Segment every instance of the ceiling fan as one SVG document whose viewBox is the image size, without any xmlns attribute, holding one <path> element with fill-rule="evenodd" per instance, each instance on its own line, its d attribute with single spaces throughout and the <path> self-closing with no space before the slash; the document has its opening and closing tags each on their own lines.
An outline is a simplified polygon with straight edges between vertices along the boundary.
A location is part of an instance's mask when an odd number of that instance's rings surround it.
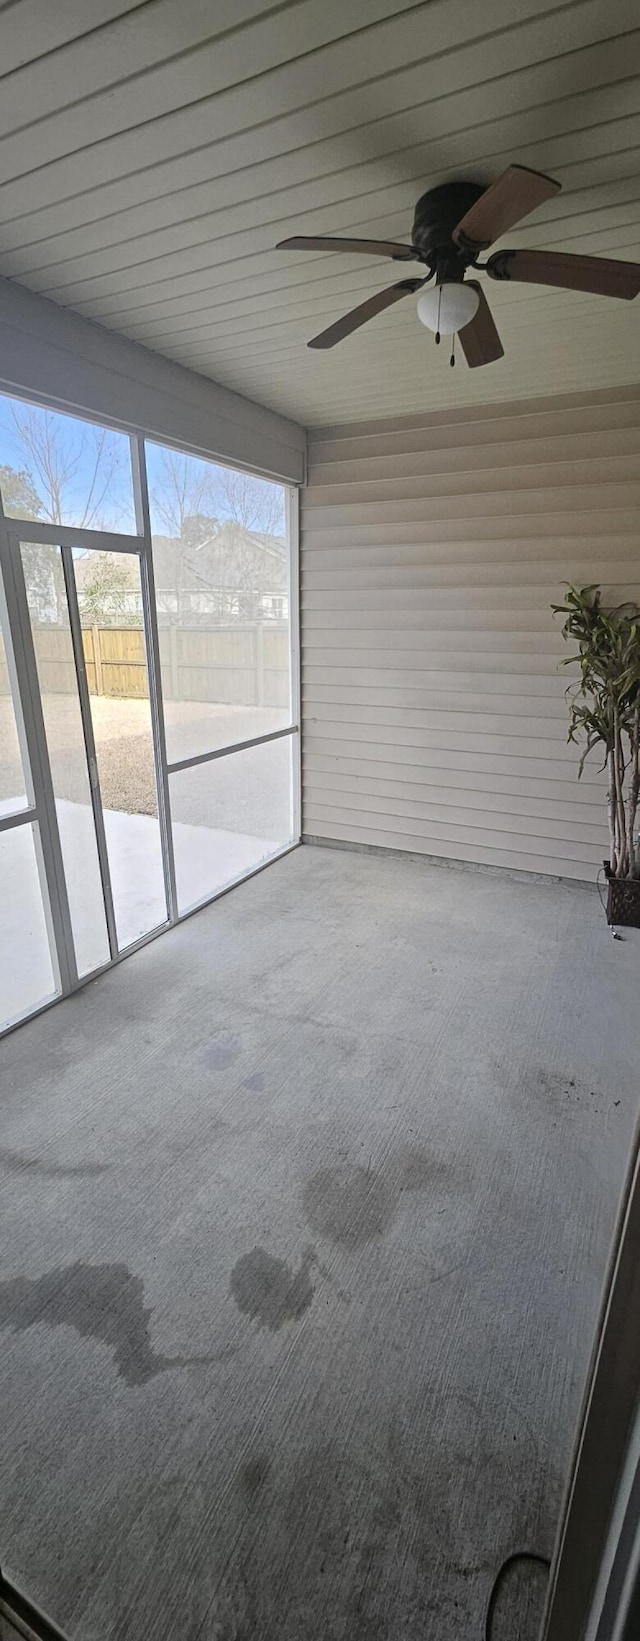
<svg viewBox="0 0 640 1641">
<path fill-rule="evenodd" d="M 429 270 L 424 277 L 405 279 L 376 293 L 311 340 L 308 347 L 328 350 L 382 311 L 425 286 L 435 275 L 435 285 L 418 298 L 418 318 L 437 335 L 457 333 L 467 364 L 473 368 L 494 362 L 505 352 L 480 282 L 464 278 L 469 267 L 487 273 L 491 279 L 540 284 L 631 300 L 640 292 L 640 264 L 550 251 L 501 249 L 482 264 L 478 259 L 499 237 L 560 190 L 561 184 L 524 166 L 512 165 L 487 188 L 471 182 L 448 183 L 427 191 L 417 202 L 410 245 L 383 240 L 296 236 L 281 241 L 275 249 L 352 252 L 389 258 L 394 261 L 419 261 Z"/>
</svg>

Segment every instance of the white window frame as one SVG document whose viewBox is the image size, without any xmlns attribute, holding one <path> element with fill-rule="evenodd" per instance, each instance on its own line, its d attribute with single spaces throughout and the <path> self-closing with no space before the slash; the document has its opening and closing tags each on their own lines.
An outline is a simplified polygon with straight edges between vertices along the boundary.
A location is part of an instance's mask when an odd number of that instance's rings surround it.
<svg viewBox="0 0 640 1641">
<path fill-rule="evenodd" d="M 296 486 L 284 485 L 289 562 L 289 605 L 291 720 L 286 727 L 169 763 L 167 756 L 144 433 L 121 429 L 130 440 L 136 535 L 16 519 L 5 516 L 0 495 L 0 596 L 4 585 L 10 678 L 23 761 L 32 790 L 27 793 L 28 807 L 0 817 L 0 832 L 37 821 L 34 831 L 43 903 L 56 989 L 55 996 L 2 1026 L 0 1037 L 77 990 L 149 942 L 299 846 L 301 829 L 299 544 L 299 494 Z M 134 553 L 139 557 L 160 833 L 167 912 L 166 921 L 121 951 L 118 947 L 78 609 L 71 555 L 72 548 L 86 548 L 88 542 L 98 551 Z M 109 961 L 83 976 L 78 976 L 56 808 L 20 552 L 21 541 L 54 545 L 61 550 L 91 793 L 110 954 Z M 284 738 L 292 738 L 292 839 L 259 864 L 180 912 L 177 898 L 169 781 L 171 774 Z M 206 459 L 219 463 L 213 453 Z"/>
</svg>

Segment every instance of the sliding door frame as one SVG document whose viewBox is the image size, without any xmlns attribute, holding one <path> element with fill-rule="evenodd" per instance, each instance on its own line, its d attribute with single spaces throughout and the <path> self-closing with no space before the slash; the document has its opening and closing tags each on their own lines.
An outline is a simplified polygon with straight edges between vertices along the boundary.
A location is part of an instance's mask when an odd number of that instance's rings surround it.
<svg viewBox="0 0 640 1641">
<path fill-rule="evenodd" d="M 112 961 L 119 953 L 109 860 L 92 716 L 83 645 L 72 550 L 68 545 L 60 548 L 65 588 L 83 735 L 101 881 L 110 957 Z"/>
<path fill-rule="evenodd" d="M 131 435 L 130 440 L 136 525 L 142 546 L 141 564 L 143 616 L 148 658 L 148 676 L 161 841 L 166 900 L 170 925 L 178 921 L 178 910 L 171 815 L 163 699 L 160 668 L 159 644 L 145 447 L 143 435 Z"/>
<path fill-rule="evenodd" d="M 297 847 L 300 840 L 300 658 L 299 573 L 299 494 L 296 486 L 284 485 L 289 572 L 290 723 L 286 727 L 171 763 L 167 756 L 144 434 L 130 433 L 130 443 L 137 535 L 5 517 L 0 496 L 0 598 L 3 585 L 9 643 L 7 657 L 26 777 L 32 788 L 27 794 L 28 807 L 0 818 L 0 831 L 36 822 L 33 828 L 56 995 L 0 1028 L 0 1037 L 77 990 L 166 931 Z M 120 952 L 118 948 L 110 873 L 73 563 L 73 547 L 137 555 L 140 565 L 143 619 L 167 919 Z M 53 785 L 21 554 L 21 542 L 60 547 L 67 600 L 109 944 L 110 959 L 86 975 L 78 975 Z M 170 774 L 284 738 L 292 738 L 291 781 L 292 840 L 256 866 L 180 912 L 178 908 L 169 783 Z"/>
<path fill-rule="evenodd" d="M 301 713 L 301 652 L 300 563 L 299 542 L 300 492 L 296 486 L 288 486 L 285 493 L 286 536 L 289 550 L 289 607 L 291 714 L 292 722 L 295 727 L 292 748 L 292 817 L 293 833 L 296 843 L 300 840 L 302 829 Z"/>
<path fill-rule="evenodd" d="M 33 814 L 8 818 L 15 825 L 22 819 L 38 820 L 35 836 L 41 839 L 40 879 L 52 962 L 56 981 L 56 1001 L 77 989 L 152 935 L 165 930 L 171 921 L 165 892 L 165 918 L 140 940 L 119 948 L 108 851 L 73 558 L 73 548 L 121 553 L 138 561 L 143 592 L 143 627 L 151 696 L 151 650 L 153 639 L 146 617 L 144 544 L 139 537 L 51 524 L 41 524 L 2 517 L 2 553 L 7 612 L 18 698 L 24 715 L 26 747 L 33 780 L 35 803 Z M 110 958 L 82 976 L 78 974 L 56 805 L 22 557 L 22 544 L 59 548 L 64 584 L 103 901 Z M 154 761 L 157 770 L 160 758 L 152 712 Z M 162 861 L 166 888 L 165 851 L 161 826 Z M 158 802 L 161 809 L 159 782 Z"/>
<path fill-rule="evenodd" d="M 17 562 L 9 525 L 4 514 L 0 497 L 0 590 L 8 635 L 7 664 L 22 759 L 28 786 L 28 807 L 0 819 L 0 832 L 24 824 L 32 825 L 44 915 L 54 980 L 55 993 L 52 1002 L 72 991 L 79 984 L 65 873 L 58 828 L 52 779 L 22 566 Z M 31 1013 L 27 1010 L 5 1028 L 11 1029 Z"/>
</svg>

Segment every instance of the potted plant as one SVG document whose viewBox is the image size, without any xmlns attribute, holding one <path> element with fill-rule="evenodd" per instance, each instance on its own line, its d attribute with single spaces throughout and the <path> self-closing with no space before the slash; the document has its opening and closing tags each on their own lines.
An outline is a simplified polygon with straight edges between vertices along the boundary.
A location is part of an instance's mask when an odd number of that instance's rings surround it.
<svg viewBox="0 0 640 1641">
<path fill-rule="evenodd" d="M 566 690 L 570 717 L 568 741 L 585 742 L 577 771 L 580 778 L 588 755 L 597 747 L 601 750 L 608 777 L 609 860 L 603 863 L 608 881 L 607 922 L 640 926 L 640 839 L 638 835 L 640 788 L 640 607 L 630 601 L 612 608 L 603 608 L 601 590 L 596 584 L 581 588 L 569 585 L 564 603 L 552 605 L 553 614 L 564 616 L 563 637 L 576 643 L 578 651 L 563 659 L 561 665 L 579 666 L 581 676 Z"/>
</svg>

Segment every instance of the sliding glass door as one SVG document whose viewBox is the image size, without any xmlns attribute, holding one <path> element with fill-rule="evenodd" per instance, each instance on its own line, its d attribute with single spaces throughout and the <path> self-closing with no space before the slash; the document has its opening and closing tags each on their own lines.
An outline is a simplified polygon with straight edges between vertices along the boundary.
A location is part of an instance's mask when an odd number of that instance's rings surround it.
<svg viewBox="0 0 640 1641">
<path fill-rule="evenodd" d="M 0 400 L 0 1030 L 75 987 L 144 940 L 281 854 L 298 840 L 297 610 L 295 493 L 272 481 L 51 412 Z M 7 414 L 30 467 L 19 466 L 7 441 Z"/>
<path fill-rule="evenodd" d="M 168 915 L 163 870 L 145 636 L 142 617 L 141 569 L 139 549 L 118 552 L 20 541 L 20 550 L 30 619 L 31 639 L 38 680 L 79 974 L 91 972 L 166 921 Z M 105 622 L 104 589 L 118 590 L 118 603 L 126 596 L 129 608 L 116 614 L 117 625 Z"/>
<path fill-rule="evenodd" d="M 0 940 L 0 1022 L 12 1023 L 58 994 L 61 988 L 55 948 L 48 885 L 44 866 L 39 813 L 37 807 L 3 585 L 0 579 L 0 905 L 2 909 L 2 932 Z"/>
<path fill-rule="evenodd" d="M 95 821 L 90 766 L 86 747 L 61 549 L 46 543 L 19 542 L 14 571 L 22 569 L 29 622 L 27 653 L 38 684 L 47 764 L 62 856 L 77 973 L 80 978 L 107 963 L 111 955 Z"/>
<path fill-rule="evenodd" d="M 0 827 L 0 898 L 4 971 L 0 976 L 0 1023 L 6 1024 L 97 971 L 169 920 L 158 800 L 156 741 L 152 724 L 142 591 L 141 554 L 138 546 L 112 551 L 42 539 L 30 540 L 22 527 L 5 526 L 2 672 L 0 676 Z M 96 588 L 128 588 L 131 608 L 116 626 L 94 620 Z"/>
</svg>

